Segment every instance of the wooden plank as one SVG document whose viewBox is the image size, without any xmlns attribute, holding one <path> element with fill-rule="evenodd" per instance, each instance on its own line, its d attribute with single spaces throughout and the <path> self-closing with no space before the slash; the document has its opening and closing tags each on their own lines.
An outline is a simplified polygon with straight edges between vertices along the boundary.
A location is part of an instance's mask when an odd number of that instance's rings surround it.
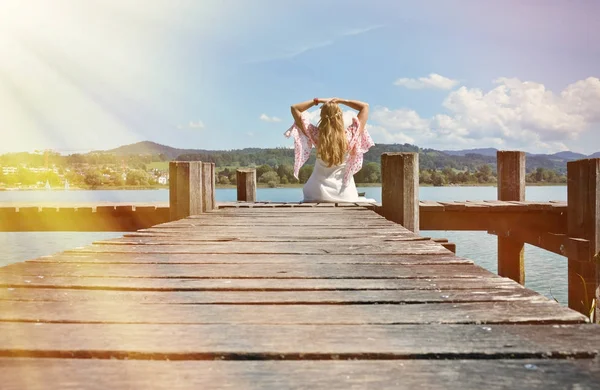
<svg viewBox="0 0 600 390">
<path fill-rule="evenodd" d="M 434 325 L 327 325 L 195 325 L 115 324 L 68 324 L 0 323 L 0 355 L 5 356 L 163 359 L 177 360 L 186 359 L 246 359 L 250 357 L 268 359 L 333 359 L 335 354 L 339 359 L 359 358 L 366 359 L 406 359 L 513 358 L 538 358 L 595 357 L 599 354 L 600 334 L 595 326 L 585 325 Z"/>
<path fill-rule="evenodd" d="M 492 231 L 487 233 L 499 235 L 507 237 L 513 237 L 516 241 L 525 243 L 536 246 L 559 255 L 565 256 L 567 252 L 566 244 L 568 237 L 564 234 L 557 234 L 544 232 L 534 231 L 517 227 L 514 227 L 513 229 L 503 232 Z"/>
<path fill-rule="evenodd" d="M 530 302 L 547 301 L 547 299 L 528 289 L 482 290 L 418 290 L 368 291 L 364 290 L 348 291 L 244 291 L 222 291 L 218 292 L 202 291 L 185 292 L 179 291 L 162 292 L 150 291 L 96 291 L 72 289 L 22 288 L 9 289 L 0 289 L 0 300 L 15 301 L 92 302 L 100 301 L 151 304 L 276 304 L 364 304 L 409 303 L 414 304 L 437 303 L 513 301 L 525 301 Z"/>
<path fill-rule="evenodd" d="M 481 207 L 485 207 L 485 212 L 496 213 L 500 213 L 512 211 L 523 212 L 527 212 L 526 206 L 517 205 L 506 202 L 500 201 L 467 201 L 467 205 L 476 205 Z M 481 209 L 476 211 L 482 211 Z"/>
<path fill-rule="evenodd" d="M 317 242 L 304 242 L 294 244 L 285 242 L 253 243 L 232 241 L 222 245 L 214 243 L 187 245 L 96 245 L 73 249 L 65 252 L 72 253 L 99 253 L 103 252 L 120 253 L 194 253 L 202 254 L 207 253 L 246 253 L 269 254 L 322 254 L 326 253 L 335 254 L 395 254 L 399 255 L 420 254 L 434 254 L 447 255 L 452 253 L 436 243 L 424 241 L 416 242 L 389 242 L 384 246 L 375 243 L 344 246 L 337 245 L 333 242 L 326 244 L 321 244 Z"/>
<path fill-rule="evenodd" d="M 197 218 L 188 218 L 183 221 L 168 223 L 171 225 L 177 225 L 183 223 L 209 224 L 216 223 L 245 224 L 255 222 L 267 223 L 272 222 L 277 224 L 284 223 L 310 222 L 313 224 L 319 224 L 325 222 L 336 222 L 336 224 L 357 222 L 363 225 L 369 224 L 394 226 L 394 224 L 380 216 L 344 216 L 332 214 L 319 215 L 301 214 L 290 216 L 236 216 L 206 216 L 202 215 Z"/>
<path fill-rule="evenodd" d="M 581 323 L 587 320 L 585 316 L 549 300 L 534 302 L 516 301 L 507 302 L 445 303 L 433 303 L 421 305 L 383 304 L 374 305 L 356 304 L 334 305 L 329 304 L 313 305 L 260 305 L 255 304 L 221 305 L 182 305 L 160 304 L 144 305 L 122 302 L 117 303 L 97 301 L 93 302 L 64 302 L 0 301 L 0 321 L 91 323 L 144 323 L 167 324 L 321 324 L 428 324 L 531 323 Z"/>
<path fill-rule="evenodd" d="M 385 245 L 389 242 L 422 242 L 433 247 L 431 239 L 414 235 L 405 235 L 383 236 L 368 237 L 368 236 L 344 238 L 332 238 L 326 237 L 322 238 L 314 237 L 307 238 L 287 237 L 275 237 L 277 238 L 263 237 L 241 238 L 227 236 L 208 239 L 202 237 L 187 235 L 178 235 L 176 236 L 145 236 L 112 238 L 99 241 L 94 241 L 92 245 L 183 245 L 187 246 L 192 245 L 213 245 L 217 243 L 223 243 L 225 247 L 228 243 L 235 242 L 241 244 L 247 242 L 249 246 L 256 245 L 254 243 L 264 243 L 266 246 L 277 243 L 289 243 L 295 247 L 299 245 L 321 245 L 325 247 L 332 244 L 337 245 L 372 245 L 376 244 Z"/>
<path fill-rule="evenodd" d="M 356 220 L 340 221 L 336 220 L 329 224 L 326 218 L 321 220 L 301 220 L 275 221 L 272 223 L 266 220 L 253 222 L 252 220 L 244 221 L 209 221 L 192 223 L 190 222 L 182 222 L 177 225 L 170 223 L 168 227 L 182 226 L 183 227 L 216 227 L 220 228 L 231 227 L 232 224 L 249 229 L 258 226 L 262 228 L 264 226 L 276 226 L 289 228 L 293 228 L 297 226 L 306 227 L 330 227 L 354 229 L 363 229 L 367 227 L 376 228 L 390 228 L 396 226 L 391 222 L 381 221 L 371 222 Z M 158 226 L 168 226 L 166 225 L 155 225 Z"/>
<path fill-rule="evenodd" d="M 161 278 L 279 278 L 283 279 L 300 278 L 453 278 L 490 277 L 494 274 L 480 267 L 469 265 L 389 265 L 367 264 L 210 264 L 203 265 L 191 264 L 112 264 L 108 267 L 102 264 L 42 263 L 16 263 L 3 268 L 3 273 L 9 273 L 34 276 L 61 276 Z"/>
<path fill-rule="evenodd" d="M 419 204 L 420 212 L 431 210 L 443 211 L 445 207 L 441 204 L 437 202 L 433 201 L 419 201 Z"/>
<path fill-rule="evenodd" d="M 467 209 L 466 202 L 462 202 L 452 201 L 451 202 L 445 201 L 438 202 L 443 205 L 445 211 L 463 211 Z M 486 208 L 481 207 L 477 209 L 484 209 Z"/>
<path fill-rule="evenodd" d="M 418 153 L 382 153 L 381 158 L 382 186 L 382 207 L 384 215 L 391 220 L 401 224 L 409 230 L 418 233 L 419 229 L 419 158 Z"/>
<path fill-rule="evenodd" d="M 133 389 L 220 389 L 224 388 L 241 389 L 250 387 L 264 389 L 302 389 L 311 388 L 344 389 L 357 388 L 396 389 L 410 389 L 421 388 L 425 382 L 428 389 L 458 388 L 467 390 L 494 389 L 509 389 L 545 390 L 550 388 L 593 389 L 600 380 L 600 364 L 595 359 L 565 360 L 531 359 L 515 360 L 502 359 L 494 360 L 428 360 L 378 361 L 371 360 L 349 361 L 329 360 L 307 361 L 194 361 L 91 360 L 85 359 L 28 358 L 16 359 L 0 358 L 0 376 L 5 390 L 30 390 L 79 389 L 83 388 L 106 389 L 124 388 Z"/>
<path fill-rule="evenodd" d="M 155 240 L 189 241 L 193 242 L 228 241 L 261 242 L 271 242 L 282 241 L 286 242 L 313 241 L 319 240 L 325 242 L 335 240 L 352 240 L 358 238 L 385 239 L 397 238 L 398 239 L 413 240 L 417 239 L 424 240 L 425 238 L 402 232 L 381 233 L 373 230 L 365 231 L 362 234 L 358 231 L 351 235 L 344 235 L 337 232 L 333 232 L 329 235 L 318 235 L 311 230 L 306 231 L 301 234 L 288 233 L 275 236 L 268 236 L 261 234 L 233 234 L 227 231 L 217 234 L 208 232 L 204 235 L 198 232 L 191 233 L 183 232 L 137 232 L 128 234 L 124 234 L 120 241 L 130 241 L 130 239 L 140 240 L 140 242 Z M 108 240 L 95 242 L 107 242 Z"/>
<path fill-rule="evenodd" d="M 201 256 L 185 254 L 151 254 L 139 255 L 134 253 L 128 254 L 97 253 L 83 254 L 76 254 L 70 253 L 43 257 L 27 261 L 27 263 L 35 262 L 52 263 L 87 263 L 110 264 L 118 263 L 131 264 L 272 264 L 276 263 L 289 264 L 380 264 L 411 265 L 460 264 L 473 264 L 472 260 L 456 256 L 430 255 L 331 255 L 280 255 L 218 254 L 205 254 Z"/>
<path fill-rule="evenodd" d="M 509 202 L 515 205 L 527 207 L 527 211 L 544 211 L 548 212 L 561 213 L 566 211 L 566 204 L 560 204 L 548 202 L 526 201 L 522 201 L 511 201 Z"/>
<path fill-rule="evenodd" d="M 511 280 L 494 275 L 484 278 L 384 279 L 272 279 L 265 278 L 245 279 L 233 279 L 229 278 L 215 279 L 167 278 L 95 277 L 68 276 L 20 275 L 0 273 L 0 287 L 8 289 L 23 287 L 38 287 L 84 289 L 164 291 L 233 291 L 237 290 L 250 291 L 305 291 L 366 290 L 457 290 L 483 289 L 500 290 L 509 289 L 524 288 Z"/>
<path fill-rule="evenodd" d="M 218 220 L 222 221 L 243 220 L 257 220 L 266 221 L 273 220 L 296 221 L 306 219 L 320 221 L 326 218 L 344 221 L 355 221 L 360 222 L 365 221 L 369 222 L 376 221 L 384 222 L 392 226 L 393 224 L 373 212 L 365 213 L 352 213 L 330 212 L 321 213 L 311 212 L 300 212 L 296 213 L 279 214 L 271 213 L 260 213 L 241 215 L 230 215 L 226 214 L 212 213 L 201 215 L 196 215 L 185 219 L 193 222 Z M 174 225 L 178 223 L 177 221 L 167 223 Z M 340 210 L 339 207 L 334 209 L 324 209 L 327 210 Z"/>
<path fill-rule="evenodd" d="M 525 228 L 556 233 L 566 233 L 566 224 L 567 218 L 566 213 L 528 212 L 503 212 L 495 213 L 489 212 L 489 208 L 479 208 L 467 209 L 466 205 L 464 210 L 455 210 L 451 211 L 446 207 L 445 211 L 433 211 L 423 212 L 420 217 L 421 223 L 421 230 L 473 230 L 475 231 L 502 230 L 506 231 L 515 226 L 519 226 Z"/>
<path fill-rule="evenodd" d="M 388 227 L 382 228 L 372 227 L 368 227 L 357 229 L 340 227 L 336 228 L 332 227 L 297 227 L 293 229 L 282 229 L 278 227 L 261 226 L 260 229 L 253 229 L 245 227 L 240 227 L 232 226 L 226 229 L 200 232 L 199 227 L 195 227 L 152 228 L 139 230 L 134 234 L 149 235 L 156 234 L 171 235 L 202 236 L 203 232 L 206 237 L 300 237 L 323 237 L 332 238 L 386 236 L 395 235 L 415 236 L 415 234 L 400 227 Z"/>
</svg>

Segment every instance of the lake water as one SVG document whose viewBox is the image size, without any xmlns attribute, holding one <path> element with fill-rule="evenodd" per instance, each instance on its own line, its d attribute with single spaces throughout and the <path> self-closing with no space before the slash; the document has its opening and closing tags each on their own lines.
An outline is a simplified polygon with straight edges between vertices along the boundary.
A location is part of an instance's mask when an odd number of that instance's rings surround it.
<svg viewBox="0 0 600 390">
<path fill-rule="evenodd" d="M 76 232 L 29 232 L 25 233 L 0 233 L 0 266 L 58 252 L 75 247 L 87 245 L 93 241 L 122 236 L 123 233 L 113 232 L 109 233 L 97 232 L 86 233 Z M 0 202 L 145 202 L 168 202 L 168 190 L 121 191 L 116 189 L 104 191 L 10 191 L 0 192 Z M 526 286 L 548 297 L 552 296 L 564 305 L 567 301 L 567 262 L 566 258 L 526 244 L 525 251 Z M 497 272 L 497 237 L 483 232 L 422 231 L 423 236 L 447 238 L 457 244 L 457 255 L 472 259 L 481 266 L 495 273 Z M 497 199 L 497 189 L 493 187 L 421 187 L 419 199 L 437 201 L 486 200 Z M 302 188 L 283 188 L 281 189 L 257 189 L 257 201 L 300 201 L 302 197 Z M 567 200 L 567 186 L 554 187 L 527 187 L 526 192 L 526 199 L 532 201 Z M 217 201 L 236 201 L 236 189 L 218 189 L 216 193 Z M 365 187 L 358 190 L 366 193 L 366 197 L 381 201 L 381 187 Z"/>
</svg>

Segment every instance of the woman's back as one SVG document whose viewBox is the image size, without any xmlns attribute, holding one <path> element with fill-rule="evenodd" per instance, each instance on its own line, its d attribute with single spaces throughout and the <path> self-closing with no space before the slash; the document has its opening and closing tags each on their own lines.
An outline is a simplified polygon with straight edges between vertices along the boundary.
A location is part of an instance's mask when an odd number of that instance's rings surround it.
<svg viewBox="0 0 600 390">
<path fill-rule="evenodd" d="M 302 103 L 291 108 L 296 122 L 286 133 L 287 137 L 293 136 L 295 143 L 295 155 L 294 174 L 298 178 L 299 169 L 309 158 L 313 145 L 317 150 L 317 157 L 313 172 L 304 187 L 304 201 L 317 202 L 345 202 L 368 201 L 358 197 L 353 175 L 361 169 L 364 154 L 374 143 L 358 117 L 353 118 L 349 126 L 345 128 L 341 110 L 336 101 L 329 101 L 321 107 L 320 120 L 318 126 L 313 126 L 302 113 L 306 108 L 307 103 Z M 368 105 L 361 102 L 348 102 L 353 105 L 358 106 L 362 104 L 360 114 L 368 110 Z M 293 111 L 296 106 L 301 106 L 302 110 Z"/>
</svg>

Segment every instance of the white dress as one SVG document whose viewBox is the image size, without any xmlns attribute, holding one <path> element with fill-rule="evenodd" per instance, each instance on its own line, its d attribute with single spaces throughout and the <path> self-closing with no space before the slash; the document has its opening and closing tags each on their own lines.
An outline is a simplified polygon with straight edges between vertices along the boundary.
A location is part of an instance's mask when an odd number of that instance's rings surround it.
<svg viewBox="0 0 600 390">
<path fill-rule="evenodd" d="M 360 124 L 357 118 L 353 118 L 352 124 L 346 130 L 350 152 L 346 157 L 345 161 L 340 165 L 328 167 L 327 163 L 317 157 L 313 172 L 303 188 L 304 202 L 377 202 L 373 199 L 368 199 L 364 197 L 359 197 L 354 180 L 353 175 L 362 168 L 363 156 L 374 144 L 369 134 L 366 130 L 359 132 Z M 310 157 L 311 149 L 318 141 L 318 128 L 310 123 L 303 114 L 302 119 L 309 138 L 294 124 L 285 134 L 288 138 L 293 135 L 295 143 L 295 154 L 294 175 L 297 179 L 299 170 Z"/>
<path fill-rule="evenodd" d="M 357 202 L 359 198 L 353 177 L 345 186 L 343 183 L 343 178 L 346 167 L 346 161 L 342 165 L 327 167 L 328 164 L 317 157 L 313 172 L 303 188 L 304 202 Z"/>
</svg>

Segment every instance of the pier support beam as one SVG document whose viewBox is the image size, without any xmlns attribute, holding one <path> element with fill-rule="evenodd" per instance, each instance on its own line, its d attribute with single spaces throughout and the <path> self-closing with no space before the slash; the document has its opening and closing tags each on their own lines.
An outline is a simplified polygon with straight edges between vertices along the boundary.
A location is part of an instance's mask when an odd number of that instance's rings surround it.
<svg viewBox="0 0 600 390">
<path fill-rule="evenodd" d="M 498 200 L 505 201 L 525 201 L 525 172 L 526 160 L 525 153 L 520 151 L 497 151 L 497 158 Z M 524 286 L 525 280 L 524 255 L 524 243 L 509 236 L 498 235 L 498 272 L 499 276 L 508 277 Z"/>
<path fill-rule="evenodd" d="M 174 161 L 169 163 L 169 196 L 170 220 L 176 220 L 199 214 L 204 211 L 203 204 L 203 200 L 205 196 L 211 196 L 210 192 L 205 191 L 203 184 L 203 175 L 204 171 L 202 162 L 196 161 L 185 162 L 181 161 Z M 206 179 L 210 187 L 210 175 Z"/>
<path fill-rule="evenodd" d="M 567 163 L 568 193 L 568 235 L 571 240 L 583 239 L 589 241 L 589 250 L 567 251 L 568 257 L 568 303 L 569 307 L 589 316 L 591 309 L 592 301 L 596 299 L 595 321 L 600 322 L 600 311 L 598 307 L 600 296 L 600 165 L 600 158 L 574 161 Z"/>
<path fill-rule="evenodd" d="M 406 228 L 416 233 L 419 231 L 419 170 L 418 153 L 383 153 L 381 157 L 382 187 L 382 207 L 383 215 L 388 219 L 400 224 Z"/>
<path fill-rule="evenodd" d="M 248 202 L 256 202 L 256 169 L 252 168 L 246 169 L 237 169 L 236 172 L 237 194 L 237 201 Z"/>
</svg>

